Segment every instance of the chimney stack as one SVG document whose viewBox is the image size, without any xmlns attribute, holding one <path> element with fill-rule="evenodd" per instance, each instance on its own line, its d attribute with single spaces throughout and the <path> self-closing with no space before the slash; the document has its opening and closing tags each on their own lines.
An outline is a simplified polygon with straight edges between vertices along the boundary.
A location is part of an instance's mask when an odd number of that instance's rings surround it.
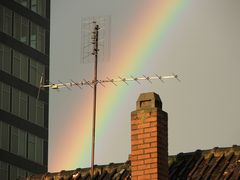
<svg viewBox="0 0 240 180">
<path fill-rule="evenodd" d="M 141 93 L 137 101 L 137 105 L 136 110 L 131 113 L 131 172 L 131 176 L 133 180 L 145 179 L 153 180 L 164 179 L 168 179 L 168 117 L 167 113 L 162 110 L 162 103 L 160 97 L 156 93 L 152 92 L 146 93 Z"/>
</svg>

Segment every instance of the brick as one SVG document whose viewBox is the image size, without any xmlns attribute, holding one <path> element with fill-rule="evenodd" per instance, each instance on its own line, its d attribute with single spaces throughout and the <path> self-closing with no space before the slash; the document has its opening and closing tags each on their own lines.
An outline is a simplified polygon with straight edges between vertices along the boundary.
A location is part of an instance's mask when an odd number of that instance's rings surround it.
<svg viewBox="0 0 240 180">
<path fill-rule="evenodd" d="M 131 154 L 134 156 L 137 155 L 142 155 L 144 151 L 142 149 L 133 151 L 132 152 Z"/>
<path fill-rule="evenodd" d="M 138 156 L 136 155 L 131 155 L 131 161 L 133 161 L 138 160 Z"/>
<path fill-rule="evenodd" d="M 138 139 L 143 139 L 148 138 L 152 135 L 149 133 L 142 133 L 144 134 L 139 134 L 138 137 Z"/>
<path fill-rule="evenodd" d="M 131 131 L 131 135 L 142 134 L 143 133 L 143 129 L 136 129 L 138 130 Z"/>
<path fill-rule="evenodd" d="M 133 171 L 137 171 L 138 170 L 138 166 L 132 166 L 131 169 Z"/>
<path fill-rule="evenodd" d="M 144 171 L 133 171 L 131 172 L 132 176 L 137 176 L 145 174 L 144 173 Z"/>
<path fill-rule="evenodd" d="M 142 120 L 138 119 L 134 119 L 134 121 L 132 118 L 131 123 L 131 125 L 137 125 L 142 123 Z"/>
<path fill-rule="evenodd" d="M 142 154 L 144 155 L 139 155 L 138 158 L 138 160 L 145 159 L 146 159 L 150 158 L 150 154 Z"/>
<path fill-rule="evenodd" d="M 150 117 L 146 119 L 145 118 L 145 122 L 156 122 L 157 120 L 157 118 L 152 116 Z"/>
<path fill-rule="evenodd" d="M 139 127 L 135 124 L 132 124 L 131 127 L 132 132 L 133 130 L 137 130 L 138 128 Z"/>
<path fill-rule="evenodd" d="M 158 166 L 158 164 L 156 163 L 152 163 L 151 165 L 150 163 L 150 168 L 157 168 Z"/>
<path fill-rule="evenodd" d="M 144 170 L 144 174 L 153 174 L 158 172 L 158 169 L 156 168 L 150 168 L 152 169 L 148 169 Z"/>
<path fill-rule="evenodd" d="M 152 127 L 157 127 L 158 123 L 159 122 L 151 122 L 150 125 Z"/>
<path fill-rule="evenodd" d="M 158 141 L 157 140 L 157 138 L 155 137 L 149 137 L 151 138 L 146 138 L 144 139 L 144 143 L 149 143 Z"/>
<path fill-rule="evenodd" d="M 132 135 L 131 137 L 131 141 L 136 140 L 138 140 L 138 135 Z"/>
<path fill-rule="evenodd" d="M 149 159 L 145 159 L 144 162 L 146 164 L 156 163 L 157 162 L 157 158 L 151 158 Z"/>
<path fill-rule="evenodd" d="M 133 166 L 143 165 L 144 164 L 144 160 L 138 160 L 136 161 L 132 161 L 131 164 Z"/>
<path fill-rule="evenodd" d="M 138 180 L 151 180 L 149 179 L 153 180 L 151 178 L 151 175 L 149 174 L 145 175 L 143 175 L 138 177 Z"/>
<path fill-rule="evenodd" d="M 153 137 L 157 137 L 158 134 L 157 131 L 156 132 L 152 132 L 149 134 Z"/>
<path fill-rule="evenodd" d="M 149 148 L 150 147 L 150 143 L 146 143 L 138 145 L 138 149 L 142 149 Z"/>
<path fill-rule="evenodd" d="M 138 128 L 149 128 L 150 127 L 150 123 L 142 123 L 138 125 Z"/>
<path fill-rule="evenodd" d="M 131 148 L 132 151 L 138 150 L 138 148 L 139 150 L 138 145 L 132 145 Z"/>
<path fill-rule="evenodd" d="M 153 152 L 155 153 L 151 153 L 151 158 L 157 158 L 158 156 L 158 152 Z"/>
<path fill-rule="evenodd" d="M 153 132 L 157 132 L 157 127 L 149 127 L 151 128 L 146 128 L 144 129 L 144 133 Z"/>
<path fill-rule="evenodd" d="M 151 178 L 151 180 L 155 180 L 156 179 L 157 180 L 158 179 L 158 175 L 156 174 L 150 174 Z"/>
<path fill-rule="evenodd" d="M 143 144 L 143 139 L 139 139 L 141 140 L 134 140 L 131 142 L 132 146 L 135 145 Z"/>
<path fill-rule="evenodd" d="M 158 147 L 158 143 L 157 142 L 153 142 L 149 144 L 151 145 L 149 146 L 154 147 Z"/>
<path fill-rule="evenodd" d="M 144 154 L 147 153 L 155 153 L 156 152 L 157 154 L 157 148 L 155 146 L 154 148 L 150 148 L 144 149 Z"/>
<path fill-rule="evenodd" d="M 145 165 L 147 164 L 137 166 L 138 168 L 138 170 L 150 169 L 150 164 Z"/>
</svg>

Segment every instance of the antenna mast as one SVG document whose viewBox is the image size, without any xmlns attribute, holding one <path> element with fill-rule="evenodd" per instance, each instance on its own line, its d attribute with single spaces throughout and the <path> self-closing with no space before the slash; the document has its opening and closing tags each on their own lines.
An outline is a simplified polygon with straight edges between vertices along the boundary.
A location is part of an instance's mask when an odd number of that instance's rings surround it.
<svg viewBox="0 0 240 180">
<path fill-rule="evenodd" d="M 93 22 L 95 26 L 94 29 L 93 34 L 92 38 L 93 37 L 93 55 L 95 56 L 94 69 L 93 92 L 93 114 L 92 131 L 92 148 L 91 165 L 91 177 L 95 176 L 94 175 L 94 169 L 95 151 L 95 135 L 96 117 L 96 104 L 97 86 L 97 74 L 98 56 L 98 50 L 99 52 L 98 45 L 98 35 L 99 25 L 96 24 L 96 21 Z"/>
</svg>

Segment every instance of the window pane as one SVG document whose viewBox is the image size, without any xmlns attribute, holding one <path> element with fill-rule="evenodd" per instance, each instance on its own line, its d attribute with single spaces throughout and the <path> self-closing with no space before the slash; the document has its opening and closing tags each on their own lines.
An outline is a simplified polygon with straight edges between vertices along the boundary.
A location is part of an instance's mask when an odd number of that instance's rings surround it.
<svg viewBox="0 0 240 180">
<path fill-rule="evenodd" d="M 16 52 L 18 51 L 13 51 L 13 75 L 19 78 L 20 78 L 20 62 L 21 56 L 20 58 L 20 53 Z"/>
<path fill-rule="evenodd" d="M 18 154 L 18 129 L 14 127 L 11 127 L 11 152 L 15 154 Z"/>
<path fill-rule="evenodd" d="M 25 81 L 28 81 L 28 57 L 16 51 L 13 51 L 13 75 Z"/>
<path fill-rule="evenodd" d="M 44 103 L 40 101 L 37 101 L 37 124 L 43 127 L 44 125 Z"/>
<path fill-rule="evenodd" d="M 33 23 L 31 23 L 31 34 L 30 39 L 31 37 L 30 41 L 30 45 L 31 47 L 36 48 L 37 46 L 37 25 Z"/>
<path fill-rule="evenodd" d="M 12 88 L 12 113 L 18 116 L 19 114 L 19 108 L 20 100 L 19 95 L 20 97 L 20 92 L 16 89 Z"/>
<path fill-rule="evenodd" d="M 21 16 L 15 13 L 14 16 L 14 37 L 19 40 L 20 40 L 21 28 Z"/>
<path fill-rule="evenodd" d="M 20 93 L 20 105 L 19 103 L 20 111 L 20 117 L 24 119 L 27 119 L 27 95 L 25 93 L 21 92 Z"/>
<path fill-rule="evenodd" d="M 26 44 L 28 44 L 28 40 L 29 28 L 29 23 L 27 19 L 23 17 L 21 17 L 22 19 L 22 27 L 21 42 L 22 42 Z"/>
<path fill-rule="evenodd" d="M 28 136 L 28 159 L 35 161 L 35 147 L 36 143 L 35 140 L 35 136 L 34 136 L 30 134 Z"/>
<path fill-rule="evenodd" d="M 0 5 L 0 31 L 3 32 L 4 20 L 4 7 Z"/>
<path fill-rule="evenodd" d="M 29 121 L 33 122 L 34 124 L 36 120 L 36 99 L 30 96 L 29 97 Z"/>
<path fill-rule="evenodd" d="M 21 57 L 21 76 L 20 76 L 22 80 L 27 81 L 28 81 L 28 57 L 22 54 Z"/>
<path fill-rule="evenodd" d="M 37 63 L 33 60 L 31 60 L 30 63 L 30 83 L 33 85 L 37 85 L 37 79 L 36 81 L 37 77 Z"/>
<path fill-rule="evenodd" d="M 26 44 L 28 44 L 29 40 L 28 36 L 29 34 L 29 23 L 28 19 L 25 18 L 15 13 L 14 16 L 14 37 L 20 41 Z"/>
<path fill-rule="evenodd" d="M 16 180 L 17 178 L 17 167 L 11 165 L 10 168 L 10 180 Z"/>
<path fill-rule="evenodd" d="M 18 130 L 18 136 L 19 134 L 18 139 L 18 155 L 25 157 L 26 157 L 26 141 L 27 143 L 26 138 L 27 140 L 26 136 L 26 132 L 21 130 Z"/>
<path fill-rule="evenodd" d="M 2 109 L 9 112 L 10 110 L 10 86 L 3 83 L 2 84 L 2 96 L 1 101 L 2 99 L 1 105 L 2 103 Z"/>
<path fill-rule="evenodd" d="M 9 151 L 9 125 L 5 123 L 0 121 L 0 148 L 5 149 L 3 150 Z"/>
<path fill-rule="evenodd" d="M 29 0 L 15 0 L 15 2 L 16 2 L 27 8 L 29 8 Z"/>
<path fill-rule="evenodd" d="M 5 9 L 4 24 L 4 32 L 9 35 L 11 36 L 12 34 L 12 11 L 6 8 L 3 9 Z"/>
<path fill-rule="evenodd" d="M 39 138 L 36 138 L 36 162 L 41 163 L 39 164 L 43 164 L 43 140 Z"/>
<path fill-rule="evenodd" d="M 8 164 L 4 162 L 0 161 L 0 175 L 1 179 L 4 179 L 2 180 L 7 179 L 8 179 Z"/>
<path fill-rule="evenodd" d="M 45 29 L 39 26 L 38 31 L 38 35 L 37 40 L 38 38 L 37 43 L 37 49 L 41 52 L 45 53 Z"/>
<path fill-rule="evenodd" d="M 2 44 L 0 44 L 0 69 L 8 73 L 11 73 L 11 48 L 8 47 Z"/>
<path fill-rule="evenodd" d="M 32 0 L 31 3 L 31 10 L 37 13 L 37 0 Z"/>
<path fill-rule="evenodd" d="M 3 62 L 4 58 L 3 60 L 4 54 L 4 45 L 0 43 L 0 69 L 3 70 Z M 1 17 L 1 13 L 0 15 Z M 1 8 L 1 7 L 0 6 L 0 8 Z"/>
</svg>

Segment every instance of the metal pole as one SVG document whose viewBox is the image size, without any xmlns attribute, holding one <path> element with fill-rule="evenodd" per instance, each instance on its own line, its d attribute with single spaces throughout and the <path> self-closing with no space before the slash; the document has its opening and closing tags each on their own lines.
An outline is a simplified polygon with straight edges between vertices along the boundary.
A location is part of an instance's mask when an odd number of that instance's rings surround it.
<svg viewBox="0 0 240 180">
<path fill-rule="evenodd" d="M 94 74 L 94 81 L 93 86 L 94 84 L 93 91 L 93 116 L 92 133 L 92 148 L 91 165 L 91 176 L 93 179 L 94 173 L 94 164 L 95 146 L 95 134 L 96 116 L 96 105 L 97 87 L 97 72 L 98 54 L 98 31 L 99 27 L 100 26 L 96 25 L 94 30 L 94 34 L 95 38 L 94 39 L 95 43 L 94 50 L 95 59 Z"/>
</svg>

